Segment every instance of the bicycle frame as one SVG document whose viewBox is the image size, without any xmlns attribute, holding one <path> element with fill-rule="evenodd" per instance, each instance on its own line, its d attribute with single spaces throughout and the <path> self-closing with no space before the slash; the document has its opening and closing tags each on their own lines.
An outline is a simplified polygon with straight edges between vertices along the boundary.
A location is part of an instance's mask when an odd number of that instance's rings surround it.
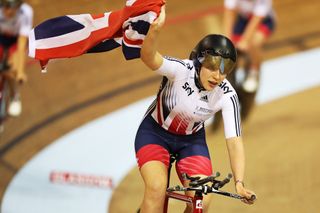
<svg viewBox="0 0 320 213">
<path fill-rule="evenodd" d="M 168 199 L 170 198 L 186 202 L 191 204 L 193 209 L 193 213 L 202 213 L 202 207 L 203 197 L 201 193 L 197 193 L 197 191 L 194 197 L 182 194 L 177 193 L 175 192 L 171 192 L 167 191 L 166 194 L 166 202 L 164 206 L 164 213 L 167 213 L 168 207 Z"/>
</svg>

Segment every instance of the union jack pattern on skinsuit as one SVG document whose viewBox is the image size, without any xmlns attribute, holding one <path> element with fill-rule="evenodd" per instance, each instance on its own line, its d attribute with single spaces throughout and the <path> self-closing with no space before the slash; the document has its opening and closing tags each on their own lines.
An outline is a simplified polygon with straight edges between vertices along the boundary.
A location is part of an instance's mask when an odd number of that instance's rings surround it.
<svg viewBox="0 0 320 213">
<path fill-rule="evenodd" d="M 44 69 L 50 59 L 75 57 L 87 53 L 91 53 L 109 51 L 122 45 L 123 54 L 127 60 L 140 57 L 140 50 L 143 40 L 149 29 L 150 24 L 154 21 L 161 11 L 161 7 L 165 2 L 162 0 L 128 0 L 125 7 L 123 9 L 96 15 L 91 14 L 69 15 L 53 18 L 43 22 L 34 28 L 29 35 L 29 56 L 39 60 Z"/>
</svg>

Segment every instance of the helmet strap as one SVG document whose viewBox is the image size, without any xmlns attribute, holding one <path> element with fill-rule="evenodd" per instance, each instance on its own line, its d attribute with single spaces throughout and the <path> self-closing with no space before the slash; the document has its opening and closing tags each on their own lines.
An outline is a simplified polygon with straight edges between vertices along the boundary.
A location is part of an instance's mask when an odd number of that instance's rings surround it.
<svg viewBox="0 0 320 213">
<path fill-rule="evenodd" d="M 200 79 L 200 73 L 201 67 L 197 68 L 196 67 L 195 78 L 194 76 L 195 82 L 195 84 L 199 90 L 199 92 L 205 90 L 206 90 L 203 86 Z"/>
</svg>

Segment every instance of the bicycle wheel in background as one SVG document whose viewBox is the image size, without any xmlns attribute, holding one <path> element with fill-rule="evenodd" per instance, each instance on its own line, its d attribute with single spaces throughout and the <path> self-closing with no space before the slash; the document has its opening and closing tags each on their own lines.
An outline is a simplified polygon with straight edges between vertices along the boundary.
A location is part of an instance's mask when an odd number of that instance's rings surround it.
<svg viewBox="0 0 320 213">
<path fill-rule="evenodd" d="M 1 76 L 0 74 L 0 133 L 4 131 L 4 122 L 7 117 L 7 112 L 8 104 L 10 100 L 9 87 L 8 83 L 4 76 Z"/>
</svg>

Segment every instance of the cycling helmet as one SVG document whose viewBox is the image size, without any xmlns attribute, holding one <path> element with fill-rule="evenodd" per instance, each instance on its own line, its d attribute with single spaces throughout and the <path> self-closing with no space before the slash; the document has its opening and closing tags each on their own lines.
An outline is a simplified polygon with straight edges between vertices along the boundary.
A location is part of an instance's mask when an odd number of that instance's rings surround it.
<svg viewBox="0 0 320 213">
<path fill-rule="evenodd" d="M 237 55 L 236 50 L 232 42 L 226 37 L 222 35 L 215 34 L 211 34 L 204 37 L 196 46 L 192 51 L 189 57 L 190 60 L 193 60 L 196 71 L 199 76 L 201 67 L 204 66 L 212 70 L 216 70 L 219 69 L 221 74 L 229 74 L 233 69 L 237 59 Z"/>
<path fill-rule="evenodd" d="M 16 8 L 20 6 L 21 5 L 23 1 L 21 0 L 1 0 L 0 3 L 2 7 Z"/>
</svg>

